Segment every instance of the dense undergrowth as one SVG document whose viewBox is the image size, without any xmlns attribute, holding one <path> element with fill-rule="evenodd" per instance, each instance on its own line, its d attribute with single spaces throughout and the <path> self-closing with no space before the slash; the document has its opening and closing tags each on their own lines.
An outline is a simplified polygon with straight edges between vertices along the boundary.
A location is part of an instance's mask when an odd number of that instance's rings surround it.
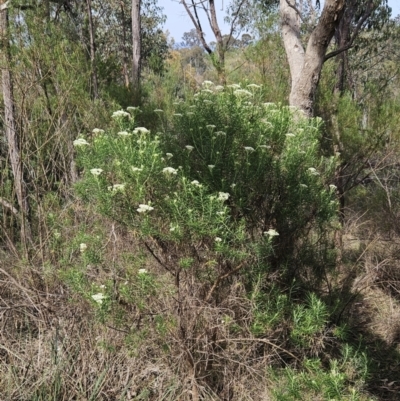
<svg viewBox="0 0 400 401">
<path fill-rule="evenodd" d="M 143 120 L 141 109 L 132 107 L 113 112 L 108 125 L 74 139 L 80 178 L 74 188 L 73 202 L 46 214 L 48 256 L 41 267 L 22 268 L 21 261 L 11 270 L 12 258 L 7 258 L 1 270 L 2 330 L 0 393 L 9 400 L 85 400 L 297 400 L 301 399 L 342 400 L 396 399 L 396 371 L 399 361 L 395 329 L 389 342 L 369 331 L 366 319 L 373 320 L 364 290 L 371 274 L 357 274 L 363 254 L 351 265 L 351 248 L 339 255 L 336 239 L 340 226 L 334 173 L 339 163 L 337 157 L 324 157 L 320 147 L 323 128 L 322 119 L 304 121 L 293 108 L 267 102 L 259 85 L 233 85 L 223 88 L 206 81 L 194 95 L 175 102 L 170 113 L 156 108 L 151 114 L 152 130 L 137 125 Z M 339 267 L 339 256 L 348 262 Z"/>
</svg>

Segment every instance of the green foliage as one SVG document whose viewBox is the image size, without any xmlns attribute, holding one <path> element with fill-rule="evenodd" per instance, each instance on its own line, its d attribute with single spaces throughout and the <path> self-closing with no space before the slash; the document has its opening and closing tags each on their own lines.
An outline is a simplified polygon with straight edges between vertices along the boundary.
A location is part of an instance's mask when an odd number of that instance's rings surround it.
<svg viewBox="0 0 400 401">
<path fill-rule="evenodd" d="M 320 121 L 316 120 L 307 123 L 303 121 L 295 122 L 290 108 L 262 102 L 262 89 L 256 85 L 249 85 L 247 90 L 233 84 L 225 89 L 206 83 L 193 101 L 177 103 L 172 130 L 163 137 L 168 151 L 174 155 L 171 161 L 176 165 L 181 166 L 184 173 L 204 184 L 212 190 L 230 193 L 229 206 L 231 216 L 235 219 L 244 218 L 248 230 L 256 237 L 273 227 L 280 234 L 276 241 L 275 254 L 281 264 L 288 264 L 293 252 L 287 250 L 301 237 L 304 244 L 296 251 L 307 253 L 307 249 L 325 231 L 326 223 L 335 218 L 336 206 L 333 195 L 333 188 L 325 187 L 320 175 L 330 175 L 334 165 L 334 159 L 325 160 L 318 157 L 318 144 Z M 307 241 L 304 234 L 312 226 L 314 230 L 314 240 Z M 313 247 L 314 256 L 319 256 Z M 290 257 L 285 259 L 283 253 Z"/>
<path fill-rule="evenodd" d="M 366 356 L 348 346 L 344 346 L 342 350 L 342 355 L 340 359 L 334 359 L 329 362 L 329 366 L 324 367 L 319 359 L 308 359 L 303 362 L 303 370 L 296 370 L 291 368 L 287 368 L 279 372 L 275 372 L 276 385 L 273 392 L 275 401 L 293 401 L 301 399 L 317 399 L 325 401 L 337 400 L 338 401 L 351 401 L 372 400 L 363 394 L 361 390 L 364 383 L 368 376 L 368 370 Z"/>
<path fill-rule="evenodd" d="M 322 301 L 314 294 L 309 294 L 306 305 L 296 305 L 292 311 L 293 319 L 293 328 L 291 332 L 291 338 L 294 343 L 299 345 L 302 347 L 309 347 L 313 339 L 320 334 L 324 330 L 328 320 L 328 310 Z"/>
</svg>

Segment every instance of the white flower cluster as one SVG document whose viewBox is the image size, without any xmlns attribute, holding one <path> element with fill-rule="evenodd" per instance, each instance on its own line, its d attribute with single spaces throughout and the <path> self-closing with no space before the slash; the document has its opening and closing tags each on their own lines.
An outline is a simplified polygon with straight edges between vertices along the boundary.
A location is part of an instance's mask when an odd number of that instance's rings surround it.
<svg viewBox="0 0 400 401">
<path fill-rule="evenodd" d="M 221 201 L 225 201 L 229 199 L 230 195 L 229 193 L 221 192 L 219 192 L 218 197 L 217 199 Z"/>
<path fill-rule="evenodd" d="M 144 213 L 154 210 L 154 208 L 148 205 L 144 204 L 139 204 L 139 208 L 137 210 L 138 213 Z"/>
<path fill-rule="evenodd" d="M 99 176 L 103 171 L 103 169 L 99 168 L 94 168 L 90 170 L 91 174 L 93 174 L 95 176 Z"/>
<path fill-rule="evenodd" d="M 133 133 L 136 134 L 146 134 L 150 132 L 149 130 L 148 130 L 144 127 L 138 127 L 134 129 Z"/>
<path fill-rule="evenodd" d="M 167 167 L 163 168 L 162 172 L 167 175 L 176 175 L 178 171 L 175 169 L 171 167 Z"/>
<path fill-rule="evenodd" d="M 267 235 L 270 237 L 279 236 L 279 234 L 276 230 L 272 229 L 270 229 L 262 234 Z"/>
<path fill-rule="evenodd" d="M 86 141 L 86 140 L 82 138 L 79 138 L 73 141 L 73 145 L 78 147 L 81 146 L 85 146 L 90 144 Z"/>
<path fill-rule="evenodd" d="M 117 118 L 130 117 L 130 114 L 127 112 L 123 110 L 117 110 L 119 111 L 115 111 L 112 115 L 112 118 Z"/>
<path fill-rule="evenodd" d="M 245 95 L 246 96 L 252 96 L 253 94 L 249 91 L 242 89 L 238 89 L 234 91 L 234 94 L 237 96 Z"/>
<path fill-rule="evenodd" d="M 127 110 L 131 112 L 136 112 L 134 111 L 139 110 L 139 107 L 136 107 L 130 106 L 126 108 L 128 109 Z"/>
<path fill-rule="evenodd" d="M 309 169 L 308 167 L 308 172 L 309 170 L 310 174 L 315 175 L 320 175 L 319 173 L 315 168 L 311 167 Z"/>
<path fill-rule="evenodd" d="M 133 134 L 126 132 L 128 131 L 121 131 L 116 134 L 122 137 L 127 137 L 132 135 Z"/>
<path fill-rule="evenodd" d="M 115 184 L 113 185 L 108 187 L 108 190 L 114 192 L 120 191 L 123 192 L 125 188 L 125 184 Z"/>
<path fill-rule="evenodd" d="M 103 303 L 103 299 L 104 300 L 108 297 L 102 293 L 98 293 L 91 296 L 91 297 L 94 301 L 100 305 Z"/>
<path fill-rule="evenodd" d="M 194 180 L 190 183 L 193 185 L 198 187 L 202 187 L 202 183 L 201 185 L 198 180 Z"/>
</svg>

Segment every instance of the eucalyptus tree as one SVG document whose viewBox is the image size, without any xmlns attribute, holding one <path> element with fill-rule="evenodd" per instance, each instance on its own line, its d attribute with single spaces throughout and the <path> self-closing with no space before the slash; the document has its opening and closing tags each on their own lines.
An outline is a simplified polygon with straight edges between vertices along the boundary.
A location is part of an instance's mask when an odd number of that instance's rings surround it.
<svg viewBox="0 0 400 401">
<path fill-rule="evenodd" d="M 141 31 L 141 0 L 132 0 L 131 12 L 132 20 L 132 82 L 134 90 L 139 90 L 140 86 L 141 66 L 141 46 L 142 42 Z"/>
<path fill-rule="evenodd" d="M 279 8 L 281 20 L 281 29 L 282 37 L 289 64 L 291 77 L 291 90 L 289 98 L 289 103 L 303 111 L 306 116 L 311 117 L 314 113 L 314 101 L 322 69 L 325 62 L 330 59 L 336 57 L 357 45 L 357 41 L 361 32 L 371 26 L 371 21 L 376 21 L 379 14 L 383 19 L 390 14 L 387 4 L 387 0 L 325 0 L 321 9 L 321 4 L 319 0 L 314 1 L 296 0 L 261 0 L 264 10 L 268 13 Z"/>
<path fill-rule="evenodd" d="M 198 37 L 203 47 L 211 57 L 213 64 L 217 71 L 219 79 L 222 84 L 226 84 L 225 57 L 226 53 L 233 42 L 232 40 L 240 31 L 242 27 L 241 18 L 245 13 L 246 7 L 250 5 L 250 0 L 234 0 L 230 2 L 227 8 L 227 13 L 226 20 L 229 21 L 229 34 L 223 35 L 220 28 L 220 24 L 218 20 L 215 2 L 214 0 L 182 0 L 181 3 L 184 7 L 194 26 Z M 215 38 L 216 42 L 216 49 L 214 50 L 211 44 L 206 39 L 200 15 L 200 11 L 204 13 Z"/>
<path fill-rule="evenodd" d="M 157 0 L 111 0 L 106 2 L 99 0 L 91 0 L 96 8 L 95 22 L 96 26 L 96 44 L 99 61 L 102 66 L 102 77 L 110 86 L 122 84 L 126 87 L 133 87 L 139 82 L 142 70 L 148 67 L 158 72 L 162 70 L 162 64 L 168 53 L 168 47 L 166 38 L 161 28 L 165 20 L 165 16 L 162 9 L 158 4 Z"/>
</svg>

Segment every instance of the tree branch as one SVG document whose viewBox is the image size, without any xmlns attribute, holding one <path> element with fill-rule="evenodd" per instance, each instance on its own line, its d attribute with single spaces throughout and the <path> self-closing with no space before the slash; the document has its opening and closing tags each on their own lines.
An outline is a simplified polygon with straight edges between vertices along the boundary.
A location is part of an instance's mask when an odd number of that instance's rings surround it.
<svg viewBox="0 0 400 401">
<path fill-rule="evenodd" d="M 239 4 L 239 5 L 232 21 L 230 27 L 230 31 L 226 46 L 228 47 L 228 43 L 229 44 L 231 39 L 233 35 L 234 27 L 234 25 L 239 15 L 241 9 L 243 5 L 246 1 L 247 0 L 242 0 Z"/>
<path fill-rule="evenodd" d="M 372 13 L 378 6 L 374 6 L 373 2 L 371 1 L 370 1 L 367 6 L 367 10 L 360 20 L 359 21 L 349 41 L 349 43 L 341 48 L 331 52 L 326 55 L 325 54 L 324 62 L 331 58 L 336 56 L 339 54 L 352 48 L 353 46 L 354 41 L 357 37 L 367 19 L 369 18 Z"/>
<path fill-rule="evenodd" d="M 286 2 L 288 5 L 290 7 L 295 10 L 295 11 L 303 23 L 305 23 L 305 22 L 302 15 L 301 14 L 300 10 L 298 10 L 298 8 L 294 5 L 296 4 L 292 4 L 291 5 L 290 0 L 286 0 Z"/>
<path fill-rule="evenodd" d="M 194 17 L 192 11 L 191 13 L 190 9 L 185 0 L 182 0 L 181 2 L 193 23 L 201 41 L 204 48 L 209 54 L 210 54 L 214 53 L 205 40 L 204 35 L 199 18 L 197 14 L 197 7 L 192 0 L 192 4 L 193 8 L 196 18 Z"/>
</svg>

